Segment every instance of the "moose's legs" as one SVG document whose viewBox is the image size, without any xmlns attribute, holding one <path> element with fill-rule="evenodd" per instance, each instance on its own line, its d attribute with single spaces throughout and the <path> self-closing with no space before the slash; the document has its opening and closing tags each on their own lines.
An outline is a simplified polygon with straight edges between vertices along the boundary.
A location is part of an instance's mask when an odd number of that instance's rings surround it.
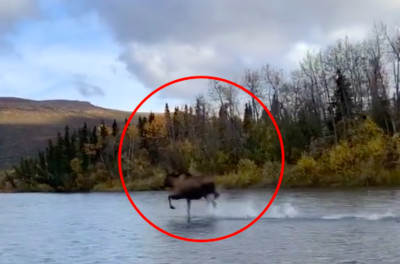
<svg viewBox="0 0 400 264">
<path fill-rule="evenodd" d="M 216 204 L 215 200 L 219 197 L 219 193 L 215 191 L 214 191 L 213 195 L 214 193 L 214 199 L 212 201 L 214 208 L 216 208 Z"/>
<path fill-rule="evenodd" d="M 184 198 L 183 196 L 178 194 L 173 194 L 175 195 L 170 195 L 168 196 L 169 204 L 171 209 L 175 209 L 176 208 L 172 205 L 171 200 L 176 200 Z"/>
<path fill-rule="evenodd" d="M 207 203 L 211 203 L 210 202 L 212 203 L 214 208 L 216 208 L 216 205 L 215 198 L 216 200 L 215 195 L 214 193 L 214 198 L 213 199 L 209 199 L 207 194 L 206 196 L 203 197 L 206 199 Z"/>
<path fill-rule="evenodd" d="M 190 217 L 191 219 L 190 212 L 191 200 L 189 199 L 187 199 L 187 209 L 188 219 L 187 219 L 189 223 L 190 221 Z"/>
<path fill-rule="evenodd" d="M 168 196 L 169 204 L 171 209 L 175 209 L 176 208 L 172 205 L 171 200 L 177 200 L 185 198 L 184 196 L 177 194 L 173 194 L 175 195 L 170 195 Z M 187 201 L 187 206 L 188 222 L 189 222 L 191 217 L 190 214 L 191 201 L 190 199 L 186 199 Z"/>
<path fill-rule="evenodd" d="M 217 205 L 215 201 L 215 197 L 214 199 L 210 201 L 212 202 L 214 208 L 216 208 L 216 204 Z"/>
</svg>

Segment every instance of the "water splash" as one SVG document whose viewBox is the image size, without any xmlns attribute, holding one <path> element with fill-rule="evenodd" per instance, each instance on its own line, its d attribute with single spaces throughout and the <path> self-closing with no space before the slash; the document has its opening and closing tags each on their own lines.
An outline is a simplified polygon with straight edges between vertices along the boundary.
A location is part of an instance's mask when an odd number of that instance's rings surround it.
<svg viewBox="0 0 400 264">
<path fill-rule="evenodd" d="M 302 212 L 291 203 L 287 202 L 288 203 L 277 204 L 273 204 L 261 218 L 265 220 L 270 219 L 283 219 L 306 220 L 331 220 L 329 221 L 338 220 L 366 220 L 370 221 L 389 220 L 400 220 L 400 216 L 395 215 L 392 211 L 382 212 L 383 213 L 369 212 L 364 212 L 336 214 L 314 215 Z M 255 204 L 251 201 L 237 201 L 233 202 L 231 201 L 218 204 L 217 208 L 209 207 L 208 212 L 209 216 L 213 218 L 224 219 L 254 219 L 262 212 L 263 208 L 255 206 Z"/>
<path fill-rule="evenodd" d="M 263 217 L 266 218 L 295 218 L 300 216 L 300 214 L 298 210 L 290 203 L 282 203 L 284 204 L 276 205 L 272 205 L 267 211 Z"/>
<path fill-rule="evenodd" d="M 389 219 L 397 219 L 398 217 L 390 211 L 388 211 L 384 213 L 365 213 L 345 214 L 336 214 L 323 216 L 321 219 L 324 220 L 335 220 L 354 219 L 360 219 L 364 220 L 375 221 Z"/>
<path fill-rule="evenodd" d="M 232 202 L 220 204 L 215 208 L 214 209 L 211 205 L 209 208 L 209 214 L 211 217 L 220 218 L 231 218 L 248 219 L 256 217 L 260 212 L 257 212 L 254 205 L 251 201 L 246 201 L 244 202 Z"/>
<path fill-rule="evenodd" d="M 231 202 L 218 205 L 218 208 L 209 207 L 209 215 L 213 217 L 220 218 L 250 219 L 258 216 L 262 212 L 263 208 L 259 207 L 258 209 L 251 201 L 246 201 L 244 202 Z M 299 215 L 298 211 L 292 204 L 288 203 L 277 205 L 272 205 L 269 209 L 263 216 L 263 218 L 294 218 Z"/>
</svg>

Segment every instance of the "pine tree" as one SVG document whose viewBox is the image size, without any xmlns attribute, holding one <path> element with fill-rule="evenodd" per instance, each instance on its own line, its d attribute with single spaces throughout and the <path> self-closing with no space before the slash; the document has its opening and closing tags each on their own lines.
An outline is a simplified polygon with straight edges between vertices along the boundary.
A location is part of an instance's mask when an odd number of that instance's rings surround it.
<svg viewBox="0 0 400 264">
<path fill-rule="evenodd" d="M 150 112 L 148 122 L 151 124 L 155 119 L 155 114 L 152 112 Z"/>
<path fill-rule="evenodd" d="M 176 140 L 180 139 L 182 134 L 181 127 L 182 126 L 180 118 L 181 114 L 179 108 L 177 107 L 176 106 L 173 115 L 173 123 L 174 139 Z"/>
<path fill-rule="evenodd" d="M 97 128 L 95 125 L 94 127 L 91 134 L 90 139 L 90 143 L 92 144 L 97 145 L 98 141 L 97 132 Z"/>
<path fill-rule="evenodd" d="M 280 118 L 280 105 L 276 91 L 273 95 L 273 97 L 271 105 L 271 113 L 274 118 L 274 119 L 278 121 Z"/>
<path fill-rule="evenodd" d="M 147 118 L 145 117 L 139 117 L 138 124 L 139 136 L 143 138 L 144 136 L 145 138 L 145 126 L 147 122 Z"/>
<path fill-rule="evenodd" d="M 45 156 L 45 154 L 43 151 L 39 151 L 38 156 L 38 176 L 36 179 L 37 182 L 40 183 L 48 184 L 49 182 L 49 177 L 48 173 L 47 164 Z"/>
<path fill-rule="evenodd" d="M 165 106 L 164 112 L 165 124 L 167 133 L 167 137 L 170 141 L 172 139 L 174 134 L 173 130 L 173 126 L 171 121 L 171 117 L 168 103 L 166 103 Z"/>
<path fill-rule="evenodd" d="M 251 130 L 253 123 L 253 117 L 251 105 L 246 103 L 245 106 L 244 116 L 243 121 L 243 128 L 245 133 L 249 133 Z"/>
<path fill-rule="evenodd" d="M 84 142 L 82 143 L 88 143 L 88 133 L 89 135 L 87 124 L 85 121 L 82 131 L 82 139 L 80 139 Z"/>
<path fill-rule="evenodd" d="M 64 138 L 64 145 L 66 150 L 69 151 L 71 147 L 70 136 L 69 128 L 68 125 L 65 127 Z"/>
<path fill-rule="evenodd" d="M 117 136 L 118 132 L 118 126 L 116 120 L 114 119 L 112 126 L 112 136 L 115 137 Z"/>
<path fill-rule="evenodd" d="M 229 131 L 228 122 L 229 122 L 228 117 L 227 109 L 228 109 L 226 104 L 220 106 L 218 119 L 218 123 L 219 141 L 220 141 L 222 146 L 226 148 L 227 143 L 228 139 L 228 129 Z"/>
<path fill-rule="evenodd" d="M 76 142 L 72 142 L 72 138 L 70 134 L 70 130 L 68 126 L 68 124 L 65 128 L 64 137 L 63 141 L 64 139 L 65 154 L 67 158 L 68 161 L 72 160 L 75 155 L 74 145 L 72 145 Z"/>
<path fill-rule="evenodd" d="M 201 141 L 204 139 L 206 128 L 206 116 L 205 103 L 204 98 L 200 97 L 199 96 L 196 100 L 195 111 L 195 132 L 197 140 Z"/>
<path fill-rule="evenodd" d="M 184 107 L 183 118 L 183 122 L 182 126 L 183 130 L 183 136 L 186 140 L 187 139 L 189 135 L 190 117 L 189 113 L 189 109 L 186 103 Z"/>
<path fill-rule="evenodd" d="M 107 138 L 108 134 L 107 128 L 105 124 L 104 120 L 102 120 L 100 130 L 100 135 L 103 140 L 103 143 L 106 138 Z"/>
<path fill-rule="evenodd" d="M 336 86 L 337 86 L 336 90 L 334 94 L 334 105 L 336 109 L 336 115 L 335 117 L 336 121 L 340 121 L 344 118 L 349 119 L 353 117 L 354 113 L 354 106 L 351 94 L 350 88 L 350 84 L 340 70 L 337 70 L 336 81 Z"/>
</svg>

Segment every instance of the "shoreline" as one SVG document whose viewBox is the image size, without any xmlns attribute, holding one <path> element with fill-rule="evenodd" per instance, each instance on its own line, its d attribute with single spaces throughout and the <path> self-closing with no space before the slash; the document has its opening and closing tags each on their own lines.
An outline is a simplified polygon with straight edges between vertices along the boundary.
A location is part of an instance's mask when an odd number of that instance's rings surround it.
<svg viewBox="0 0 400 264">
<path fill-rule="evenodd" d="M 400 190 L 400 185 L 382 185 L 378 186 L 320 186 L 316 187 L 304 186 L 280 186 L 278 193 L 282 191 L 294 191 L 298 190 L 305 191 L 347 191 L 370 190 Z M 10 190 L 6 190 L 0 189 L 0 194 L 25 194 L 29 193 L 52 194 L 80 194 L 103 193 L 119 193 L 123 194 L 126 192 L 123 190 L 115 190 L 111 189 L 101 190 L 79 191 L 40 191 Z M 219 188 L 220 191 L 251 191 L 268 190 L 275 191 L 277 187 L 271 186 L 267 186 L 263 187 L 259 187 L 237 188 Z M 145 190 L 142 189 L 138 190 L 128 190 L 128 192 L 169 192 L 165 189 L 149 189 Z"/>
</svg>

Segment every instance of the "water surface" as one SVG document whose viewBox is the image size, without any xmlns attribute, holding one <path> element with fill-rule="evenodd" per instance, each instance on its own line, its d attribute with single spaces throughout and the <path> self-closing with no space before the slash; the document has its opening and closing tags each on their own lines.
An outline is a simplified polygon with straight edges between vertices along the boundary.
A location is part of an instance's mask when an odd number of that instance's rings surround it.
<svg viewBox="0 0 400 264">
<path fill-rule="evenodd" d="M 129 202 L 124 193 L 58 194 L 0 194 L 0 264 L 48 263 L 400 263 L 400 219 L 399 190 L 361 190 L 281 190 L 272 206 L 260 220 L 250 228 L 236 236 L 225 240 L 211 243 L 193 243 L 177 240 L 159 232 L 148 224 L 138 215 Z M 267 204 L 272 195 L 273 190 L 258 190 L 256 191 L 236 191 L 222 192 L 215 210 L 204 201 L 197 201 L 192 204 L 192 222 L 188 225 L 186 221 L 186 201 L 173 201 L 176 210 L 169 209 L 166 192 L 137 192 L 130 194 L 141 211 L 154 223 L 167 231 L 183 237 L 200 239 L 213 238 L 229 234 L 243 227 L 253 220 Z"/>
</svg>

